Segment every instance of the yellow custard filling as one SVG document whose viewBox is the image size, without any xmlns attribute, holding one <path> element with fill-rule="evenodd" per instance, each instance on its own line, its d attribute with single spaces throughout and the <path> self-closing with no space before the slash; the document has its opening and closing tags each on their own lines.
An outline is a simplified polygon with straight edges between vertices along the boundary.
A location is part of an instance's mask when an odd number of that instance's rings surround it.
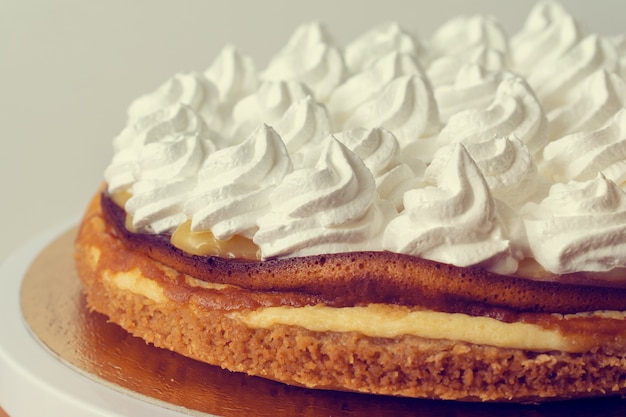
<svg viewBox="0 0 626 417">
<path fill-rule="evenodd" d="M 156 282 L 143 276 L 140 270 L 136 268 L 125 272 L 112 273 L 108 271 L 104 271 L 103 276 L 103 282 L 116 287 L 121 290 L 129 291 L 135 294 L 141 295 L 157 303 L 164 303 L 168 300 L 164 293 L 163 288 Z"/>
<path fill-rule="evenodd" d="M 557 331 L 543 328 L 539 325 L 519 322 L 513 323 L 506 323 L 492 318 L 471 316 L 460 313 L 448 313 L 425 310 L 415 311 L 405 307 L 379 304 L 372 304 L 364 307 L 351 307 L 337 308 L 320 305 L 301 307 L 269 307 L 246 312 L 231 313 L 231 317 L 242 321 L 248 326 L 254 328 L 267 328 L 278 324 L 302 327 L 312 331 L 323 332 L 358 332 L 371 337 L 392 338 L 404 335 L 409 335 L 432 339 L 446 339 L 504 348 L 512 348 L 536 351 L 547 351 L 556 350 L 572 352 L 578 351 L 581 347 L 575 345 Z"/>
<path fill-rule="evenodd" d="M 248 311 L 236 311 L 228 314 L 230 318 L 239 321 L 252 328 L 269 328 L 275 325 L 296 326 L 318 332 L 357 332 L 370 337 L 391 338 L 407 335 L 431 339 L 455 340 L 482 345 L 542 352 L 555 350 L 574 353 L 587 351 L 591 347 L 575 338 L 567 337 L 554 329 L 548 329 L 536 324 L 520 322 L 508 323 L 487 317 L 473 316 L 461 313 L 449 313 L 426 310 L 417 310 L 402 306 L 378 304 L 371 304 L 367 306 L 345 307 L 339 308 L 320 305 L 297 307 L 269 307 Z M 143 296 L 157 303 L 165 303 L 170 302 L 160 285 L 151 279 L 144 277 L 137 268 L 129 271 L 115 273 L 105 272 L 103 279 L 108 285 Z M 599 311 L 561 316 L 562 320 L 593 316 L 626 321 L 626 312 L 606 311 Z M 207 283 L 187 276 L 185 281 L 191 286 L 221 290 L 230 286 Z"/>
</svg>

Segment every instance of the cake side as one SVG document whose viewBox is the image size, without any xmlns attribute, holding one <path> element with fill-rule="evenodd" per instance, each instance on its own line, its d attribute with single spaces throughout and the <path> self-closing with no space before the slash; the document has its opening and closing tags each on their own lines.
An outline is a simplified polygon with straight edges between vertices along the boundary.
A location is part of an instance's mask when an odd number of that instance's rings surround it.
<svg viewBox="0 0 626 417">
<path fill-rule="evenodd" d="M 77 240 L 76 262 L 90 308 L 101 312 L 131 333 L 155 345 L 230 370 L 312 388 L 345 390 L 389 395 L 474 401 L 535 401 L 622 393 L 626 391 L 626 353 L 615 348 L 624 344 L 596 346 L 585 352 L 532 351 L 452 340 L 426 338 L 414 335 L 401 335 L 394 337 L 372 337 L 356 331 L 315 331 L 296 325 L 274 324 L 264 327 L 252 327 L 241 316 L 265 308 L 264 302 L 240 302 L 246 299 L 263 299 L 263 292 L 208 282 L 179 272 L 137 251 L 129 250 L 103 215 L 96 195 L 80 228 Z M 592 326 L 575 326 L 579 335 L 588 332 L 597 336 L 600 320 L 588 321 Z M 285 305 L 285 296 L 268 293 L 273 305 Z M 319 305 L 319 299 L 299 299 L 294 305 Z M 550 321 L 551 314 L 538 313 L 536 321 Z M 139 271 L 129 278 L 128 271 Z M 116 278 L 116 273 L 122 273 L 123 279 Z"/>
</svg>

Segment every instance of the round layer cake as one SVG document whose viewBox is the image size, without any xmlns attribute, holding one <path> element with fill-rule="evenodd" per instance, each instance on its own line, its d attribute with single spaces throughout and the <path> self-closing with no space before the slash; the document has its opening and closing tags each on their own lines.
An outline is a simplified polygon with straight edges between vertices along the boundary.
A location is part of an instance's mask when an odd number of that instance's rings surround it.
<svg viewBox="0 0 626 417">
<path fill-rule="evenodd" d="M 540 3 L 532 9 L 523 28 L 510 38 L 493 17 L 476 16 L 452 18 L 425 41 L 396 24 L 380 25 L 340 48 L 320 23 L 303 25 L 260 73 L 250 58 L 227 46 L 206 71 L 174 75 L 155 91 L 139 98 L 129 106 L 128 124 L 114 141 L 115 154 L 105 173 L 105 182 L 86 211 L 76 242 L 76 263 L 89 307 L 150 343 L 223 368 L 305 387 L 434 399 L 528 402 L 626 393 L 626 147 L 622 127 L 626 128 L 623 38 L 592 34 L 558 3 Z"/>
</svg>

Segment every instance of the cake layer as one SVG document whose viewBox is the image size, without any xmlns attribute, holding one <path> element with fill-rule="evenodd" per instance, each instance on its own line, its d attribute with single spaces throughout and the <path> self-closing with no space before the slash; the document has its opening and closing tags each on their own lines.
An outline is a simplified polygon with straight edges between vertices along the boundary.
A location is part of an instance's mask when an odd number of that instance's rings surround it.
<svg viewBox="0 0 626 417">
<path fill-rule="evenodd" d="M 389 303 L 401 305 L 419 305 L 439 311 L 462 312 L 472 315 L 488 315 L 504 320 L 515 320 L 518 312 L 578 313 L 583 311 L 606 310 L 626 311 L 626 288 L 609 288 L 606 281 L 594 281 L 592 276 L 584 273 L 554 276 L 542 281 L 496 274 L 477 268 L 461 268 L 411 256 L 387 252 L 357 252 L 257 261 L 242 260 L 190 255 L 173 246 L 168 235 L 142 234 L 129 232 L 125 226 L 126 213 L 104 191 L 98 199 L 105 217 L 129 249 L 139 251 L 179 271 L 209 282 L 228 284 L 255 291 L 270 291 L 284 296 L 284 301 L 296 305 L 320 303 L 336 307 L 360 305 L 371 303 Z"/>
<path fill-rule="evenodd" d="M 594 311 L 581 310 L 575 313 L 534 312 L 509 310 L 500 315 L 489 310 L 455 311 L 433 309 L 427 301 L 410 304 L 369 301 L 349 306 L 328 304 L 323 299 L 303 292 L 250 289 L 232 283 L 210 282 L 191 274 L 187 274 L 151 257 L 142 250 L 129 250 L 114 225 L 107 222 L 101 210 L 100 198 L 97 194 L 90 207 L 78 239 L 80 253 L 76 260 L 90 273 L 122 292 L 127 291 L 157 303 L 171 302 L 183 304 L 191 302 L 207 310 L 220 310 L 253 327 L 269 327 L 274 324 L 293 325 L 319 331 L 321 325 L 326 330 L 356 331 L 376 337 L 391 338 L 405 333 L 423 337 L 459 339 L 464 334 L 473 334 L 461 339 L 480 344 L 527 349 L 539 351 L 558 350 L 573 352 L 591 351 L 602 348 L 621 352 L 626 344 L 626 329 L 625 310 L 598 309 Z M 359 320 L 369 316 L 369 328 L 358 325 Z M 403 321 L 405 326 L 391 332 L 389 327 Z M 436 325 L 438 321 L 445 322 L 451 335 L 446 336 L 446 328 Z M 322 323 L 321 317 L 334 318 L 335 322 Z M 414 324 L 413 320 L 421 320 L 422 324 Z M 506 337 L 498 333 L 509 333 Z"/>
</svg>

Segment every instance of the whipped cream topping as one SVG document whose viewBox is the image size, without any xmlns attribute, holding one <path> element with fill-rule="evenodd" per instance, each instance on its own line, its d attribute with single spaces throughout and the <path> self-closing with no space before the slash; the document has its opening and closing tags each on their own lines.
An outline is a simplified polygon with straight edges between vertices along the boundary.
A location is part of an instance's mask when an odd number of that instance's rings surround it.
<svg viewBox="0 0 626 417">
<path fill-rule="evenodd" d="M 164 107 L 175 104 L 180 103 L 187 105 L 207 120 L 212 121 L 215 117 L 216 110 L 218 106 L 219 98 L 217 87 L 203 74 L 198 72 L 191 72 L 189 73 L 178 73 L 173 76 L 151 93 L 146 94 L 134 100 L 130 105 L 128 111 L 128 119 L 132 122 L 144 116 L 146 116 Z"/>
<path fill-rule="evenodd" d="M 232 114 L 233 122 L 233 128 L 229 135 L 233 144 L 239 143 L 244 140 L 261 124 L 273 124 L 282 118 L 285 113 L 293 103 L 297 101 L 313 95 L 310 89 L 303 83 L 296 81 L 266 81 L 261 83 L 258 89 L 253 93 L 243 98 L 235 104 Z"/>
<path fill-rule="evenodd" d="M 167 106 L 162 107 L 152 113 L 142 117 L 130 124 L 117 136 L 113 140 L 113 146 L 116 153 L 126 149 L 139 148 L 146 144 L 157 141 L 171 134 L 178 133 L 191 133 L 204 137 L 219 138 L 217 133 L 209 129 L 204 119 L 190 107 L 180 102 Z"/>
<path fill-rule="evenodd" d="M 256 230 L 256 221 L 258 216 L 263 213 L 270 203 L 270 193 L 292 169 L 292 164 L 284 144 L 276 132 L 268 125 L 262 125 L 240 144 L 219 150 L 209 155 L 199 169 L 197 185 L 184 204 L 184 212 L 191 220 L 191 231 L 196 232 L 210 230 L 217 239 L 223 240 L 239 235 L 251 238 Z"/>
<path fill-rule="evenodd" d="M 591 34 L 569 49 L 564 54 L 533 69 L 527 77 L 528 83 L 532 86 L 535 93 L 548 111 L 568 103 L 568 97 L 575 91 L 575 87 L 585 80 L 590 74 L 602 69 L 612 72 L 618 71 L 618 62 L 617 51 L 614 44 L 610 40 L 602 38 L 595 34 Z"/>
<path fill-rule="evenodd" d="M 515 136 L 497 137 L 483 142 L 466 144 L 465 149 L 479 168 L 493 196 L 515 208 L 519 208 L 529 201 L 537 201 L 547 196 L 549 181 L 540 174 L 530 152 L 524 143 Z M 455 148 L 454 144 L 439 149 L 425 173 L 425 180 L 430 183 L 435 183 L 448 163 Z"/>
<path fill-rule="evenodd" d="M 626 82 L 618 74 L 602 70 L 598 70 L 587 78 L 577 91 L 578 95 L 570 104 L 558 108 L 548 113 L 549 125 L 549 137 L 554 140 L 566 135 L 580 131 L 589 131 L 597 129 L 606 123 L 612 116 L 626 105 Z"/>
<path fill-rule="evenodd" d="M 356 128 L 338 133 L 334 136 L 362 159 L 367 168 L 371 171 L 375 178 L 377 191 L 380 197 L 393 203 L 398 212 L 404 207 L 402 199 L 405 192 L 410 189 L 419 187 L 421 183 L 421 178 L 426 166 L 420 159 L 409 157 L 402 155 L 399 144 L 393 133 L 383 128 L 368 129 L 364 128 Z"/>
<path fill-rule="evenodd" d="M 313 165 L 317 159 L 321 150 L 322 141 L 333 131 L 332 123 L 325 107 L 314 100 L 310 95 L 305 98 L 294 102 L 286 111 L 281 119 L 274 124 L 274 128 L 284 142 L 296 168 Z"/>
<path fill-rule="evenodd" d="M 262 80 L 279 81 L 287 80 L 305 83 L 320 101 L 325 101 L 333 90 L 342 82 L 347 74 L 342 54 L 335 45 L 326 29 L 318 22 L 298 27 L 285 47 L 271 60 L 268 66 L 261 75 Z"/>
<path fill-rule="evenodd" d="M 157 110 L 153 113 L 143 117 L 128 126 L 113 140 L 114 154 L 112 161 L 106 169 L 104 175 L 107 182 L 109 191 L 114 193 L 127 189 L 137 180 L 136 173 L 138 169 L 138 162 L 143 148 L 147 145 L 170 139 L 172 135 L 183 134 L 188 134 L 198 137 L 202 142 L 209 153 L 222 142 L 221 136 L 209 128 L 203 118 L 185 104 L 177 103 Z"/>
<path fill-rule="evenodd" d="M 484 109 L 494 100 L 497 89 L 503 77 L 503 72 L 501 69 L 491 70 L 477 63 L 465 63 L 458 70 L 453 81 L 447 84 L 440 85 L 435 87 L 434 92 L 435 98 L 438 105 L 440 118 L 443 123 L 447 122 L 451 116 L 462 111 L 472 109 Z"/>
<path fill-rule="evenodd" d="M 477 46 L 452 55 L 444 55 L 433 60 L 428 67 L 426 72 L 431 83 L 435 88 L 444 85 L 452 84 L 456 79 L 463 66 L 470 64 L 475 64 L 491 71 L 500 71 L 506 68 L 505 57 L 503 52 L 483 46 Z"/>
<path fill-rule="evenodd" d="M 613 43 L 616 49 L 618 57 L 619 63 L 619 67 L 618 71 L 621 77 L 624 78 L 626 77 L 626 34 L 622 34 L 611 37 L 610 39 Z"/>
<path fill-rule="evenodd" d="M 258 89 L 259 81 L 255 63 L 250 57 L 241 53 L 237 48 L 232 45 L 227 45 L 222 49 L 209 67 L 204 72 L 204 76 L 212 82 L 217 89 L 219 96 L 219 102 L 216 111 L 219 117 L 215 117 L 211 118 L 212 123 L 215 128 L 225 131 L 232 129 L 233 122 L 232 117 L 232 110 L 235 104 L 243 98 L 252 94 Z"/>
<path fill-rule="evenodd" d="M 449 20 L 442 25 L 434 32 L 429 41 L 430 54 L 435 56 L 452 55 L 466 51 L 475 47 L 484 47 L 502 52 L 507 54 L 508 48 L 508 37 L 498 21 L 492 16 L 478 15 L 468 16 L 458 16 Z"/>
<path fill-rule="evenodd" d="M 356 109 L 379 96 L 386 86 L 395 79 L 402 76 L 415 75 L 423 75 L 424 72 L 416 57 L 402 52 L 392 51 L 376 60 L 366 69 L 353 75 L 334 90 L 326 104 L 337 128 L 341 129 L 348 118 L 353 114 Z"/>
<path fill-rule="evenodd" d="M 255 92 L 259 82 L 255 63 L 249 56 L 242 54 L 234 45 L 226 45 L 220 52 L 209 67 L 204 71 L 204 75 L 214 84 L 218 91 L 221 105 L 234 103 L 246 96 Z"/>
<path fill-rule="evenodd" d="M 178 73 L 151 93 L 141 96 L 129 106 L 127 126 L 113 141 L 114 157 L 104 172 L 109 191 L 125 204 L 131 228 L 148 233 L 168 233 L 182 225 L 201 238 L 212 236 L 223 241 L 240 235 L 255 242 L 263 259 L 357 250 L 394 251 L 462 266 L 478 266 L 497 273 L 515 274 L 520 260 L 531 257 L 555 274 L 584 270 L 602 271 L 624 266 L 623 251 L 625 242 L 622 188 L 626 189 L 626 147 L 623 142 L 626 119 L 626 36 L 601 35 L 588 30 L 559 3 L 548 1 L 533 6 L 521 30 L 509 36 L 493 16 L 473 15 L 450 19 L 429 37 L 422 38 L 393 22 L 381 24 L 341 46 L 319 21 L 300 26 L 260 72 L 254 61 L 228 44 L 203 72 Z M 516 274 L 523 275 L 528 261 Z"/>
<path fill-rule="evenodd" d="M 331 135 L 325 140 L 320 158 L 313 168 L 303 168 L 292 172 L 272 191 L 270 199 L 272 206 L 269 212 L 258 219 L 259 229 L 252 240 L 260 247 L 263 259 L 285 256 L 301 256 L 319 253 L 333 253 L 358 250 L 369 250 L 380 248 L 381 233 L 390 210 L 377 200 L 374 178 L 361 159 Z"/>
<path fill-rule="evenodd" d="M 515 71 L 526 76 L 541 65 L 536 64 L 546 61 L 551 62 L 563 55 L 575 45 L 579 43 L 587 33 L 579 21 L 572 16 L 560 3 L 552 1 L 540 1 L 531 9 L 522 29 L 510 38 L 510 51 L 513 67 Z"/>
<path fill-rule="evenodd" d="M 344 47 L 344 59 L 348 69 L 352 73 L 359 73 L 365 71 L 375 62 L 381 58 L 392 53 L 399 53 L 417 57 L 421 55 L 424 48 L 416 35 L 408 31 L 395 22 L 386 22 L 368 31 L 355 39 Z"/>
<path fill-rule="evenodd" d="M 533 256 L 546 270 L 558 274 L 563 274 L 579 271 L 605 271 L 624 266 L 626 261 L 626 195 L 614 182 L 599 174 L 593 181 L 558 183 L 553 185 L 548 196 L 540 204 L 530 203 L 524 208 L 524 220 Z"/>
<path fill-rule="evenodd" d="M 436 185 L 407 191 L 404 195 L 404 211 L 390 222 L 384 233 L 383 247 L 388 250 L 460 266 L 477 265 L 497 273 L 510 274 L 517 270 L 518 260 L 514 258 L 510 242 L 503 224 L 498 215 L 497 207 L 486 182 L 480 171 L 462 144 L 455 144 L 450 157 L 438 176 Z"/>
<path fill-rule="evenodd" d="M 525 143 L 533 154 L 540 151 L 545 145 L 547 141 L 547 120 L 540 103 L 536 98 L 530 88 L 522 78 L 510 75 L 503 78 L 496 91 L 494 99 L 490 105 L 483 109 L 470 109 L 457 113 L 451 117 L 436 139 L 441 146 L 453 143 L 475 143 L 484 141 L 497 136 L 505 136 L 514 135 Z"/>
<path fill-rule="evenodd" d="M 142 232 L 163 233 L 172 231 L 187 219 L 182 210 L 184 204 L 196 182 L 196 175 L 203 160 L 211 147 L 196 135 L 180 134 L 161 141 L 148 144 L 140 150 L 134 175 L 136 179 L 132 186 L 131 196 L 126 203 L 126 210 L 132 219 L 132 225 L 135 230 Z"/>
<path fill-rule="evenodd" d="M 600 171 L 618 184 L 624 186 L 623 181 L 626 176 L 626 109 L 622 108 L 611 119 L 607 124 L 596 130 L 579 132 L 568 135 L 549 143 L 543 150 L 543 161 L 541 170 L 555 182 L 567 182 L 571 180 L 582 181 L 592 180 Z M 574 148 L 576 152 L 572 155 Z"/>
<path fill-rule="evenodd" d="M 392 80 L 379 95 L 358 107 L 346 121 L 343 126 L 345 130 L 357 127 L 364 127 L 368 128 L 383 127 L 393 132 L 402 147 L 421 138 L 432 136 L 438 132 L 440 125 L 437 105 L 435 101 L 432 89 L 427 79 L 416 75 L 407 75 Z"/>
</svg>

